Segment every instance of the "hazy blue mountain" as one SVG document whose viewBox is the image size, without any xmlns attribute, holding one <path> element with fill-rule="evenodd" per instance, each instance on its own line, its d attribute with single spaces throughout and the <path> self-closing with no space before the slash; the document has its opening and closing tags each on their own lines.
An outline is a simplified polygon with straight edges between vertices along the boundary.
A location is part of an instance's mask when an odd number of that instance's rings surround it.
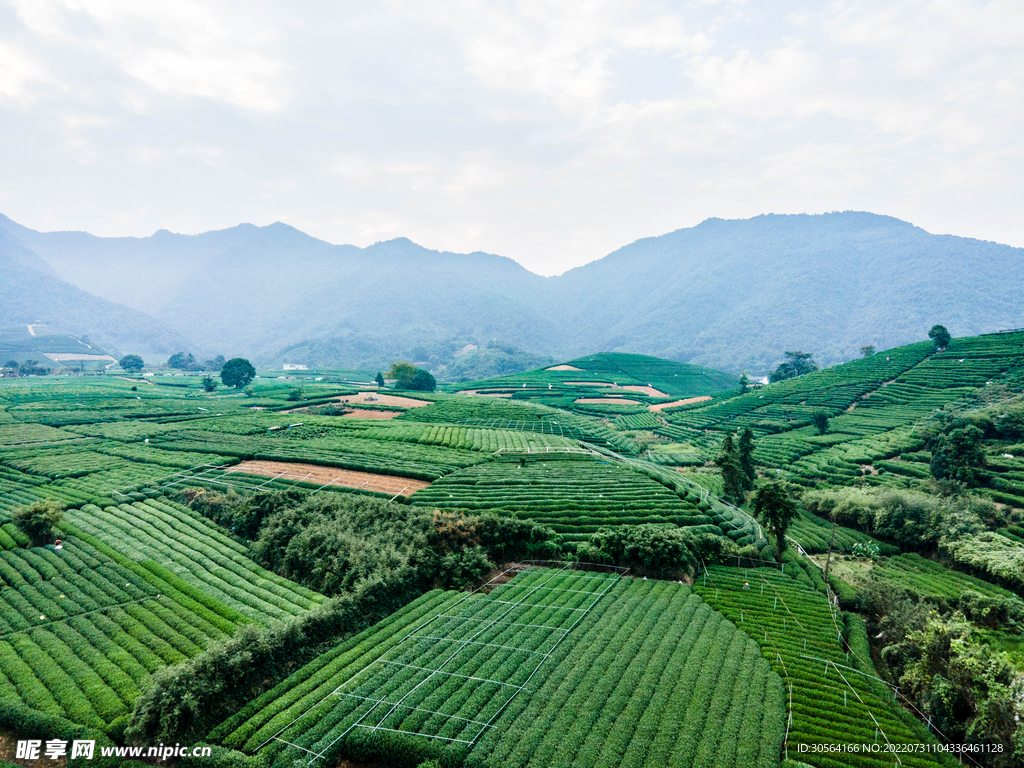
<svg viewBox="0 0 1024 768">
<path fill-rule="evenodd" d="M 484 253 L 458 254 L 429 250 L 402 238 L 362 248 L 326 243 L 283 224 L 260 227 L 245 225 L 191 237 L 161 231 L 148 238 L 96 238 L 85 233 L 37 233 L 0 217 L 0 230 L 44 258 L 57 276 L 95 294 L 142 309 L 194 341 L 198 351 L 247 355 L 264 362 L 281 360 L 350 366 L 407 355 L 412 348 L 426 347 L 437 366 L 453 364 L 452 352 L 471 342 L 481 347 L 494 338 L 522 349 L 563 360 L 598 351 L 626 351 L 655 355 L 732 371 L 767 372 L 789 349 L 813 352 L 822 365 L 852 358 L 865 343 L 884 348 L 922 339 L 933 323 L 943 323 L 957 336 L 1024 325 L 1024 250 L 979 240 L 933 235 L 898 219 L 866 213 L 847 212 L 821 215 L 767 215 L 745 220 L 710 219 L 697 226 L 634 242 L 599 260 L 552 278 L 537 277 L 510 259 Z"/>
<path fill-rule="evenodd" d="M 86 336 L 113 353 L 138 352 L 170 353 L 189 344 L 179 332 L 138 311 L 101 299 L 59 279 L 46 261 L 0 229 L 0 327 L 22 324 L 44 324 L 65 333 Z"/>
<path fill-rule="evenodd" d="M 574 350 L 601 349 L 646 353 L 731 370 L 766 370 L 780 360 L 785 349 L 814 352 L 820 364 L 855 358 L 861 345 L 874 344 L 879 350 L 922 339 L 933 324 L 944 323 L 956 337 L 1024 325 L 1024 249 L 959 237 L 933 235 L 898 219 L 868 213 L 848 212 L 821 215 L 767 215 L 745 220 L 709 219 L 695 227 L 637 241 L 600 260 L 555 277 L 565 314 L 566 342 Z"/>
</svg>

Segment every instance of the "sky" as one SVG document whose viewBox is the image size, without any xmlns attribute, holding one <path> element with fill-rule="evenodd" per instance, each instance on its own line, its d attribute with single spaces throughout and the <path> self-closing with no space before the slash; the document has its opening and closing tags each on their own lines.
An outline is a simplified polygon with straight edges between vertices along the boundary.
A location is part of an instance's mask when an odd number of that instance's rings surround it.
<svg viewBox="0 0 1024 768">
<path fill-rule="evenodd" d="M 402 235 L 433 249 L 506 255 L 539 274 L 558 274 L 636 240 L 695 225 L 708 217 L 744 218 L 760 214 L 864 210 L 895 216 L 928 230 L 1024 246 L 1024 2 L 1000 1 L 715 2 L 618 2 L 300 1 L 0 0 L 0 212 L 35 230 L 85 230 L 101 236 L 146 236 L 161 228 L 186 233 L 280 220 L 327 241 L 363 246 Z"/>
</svg>

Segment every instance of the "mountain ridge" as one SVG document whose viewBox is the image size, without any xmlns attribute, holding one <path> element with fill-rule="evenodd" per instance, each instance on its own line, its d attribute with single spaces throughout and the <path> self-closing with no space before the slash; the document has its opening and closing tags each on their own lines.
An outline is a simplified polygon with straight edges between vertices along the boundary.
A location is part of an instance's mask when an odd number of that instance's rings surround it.
<svg viewBox="0 0 1024 768">
<path fill-rule="evenodd" d="M 381 355 L 401 356 L 403 349 L 434 340 L 501 341 L 548 357 L 568 359 L 600 350 L 637 352 L 733 371 L 767 372 L 789 348 L 814 352 L 823 365 L 851 358 L 867 343 L 883 349 L 922 338 L 933 323 L 945 323 L 955 335 L 969 335 L 1024 325 L 1024 301 L 1013 288 L 1024 283 L 1024 249 L 958 236 L 934 234 L 891 216 L 850 211 L 824 214 L 766 214 L 746 219 L 708 218 L 698 225 L 630 242 L 602 258 L 550 277 L 535 274 L 508 257 L 481 252 L 461 254 L 425 248 L 402 236 L 368 246 L 334 245 L 280 222 L 263 227 L 247 224 L 197 235 L 180 235 L 161 230 L 148 238 L 96 238 L 86 233 L 37 233 L 0 217 L 0 228 L 41 256 L 62 280 L 143 311 L 195 341 L 204 352 L 229 350 L 263 360 L 278 359 L 283 349 L 326 348 L 322 342 L 337 340 L 337 364 L 366 337 Z"/>
</svg>

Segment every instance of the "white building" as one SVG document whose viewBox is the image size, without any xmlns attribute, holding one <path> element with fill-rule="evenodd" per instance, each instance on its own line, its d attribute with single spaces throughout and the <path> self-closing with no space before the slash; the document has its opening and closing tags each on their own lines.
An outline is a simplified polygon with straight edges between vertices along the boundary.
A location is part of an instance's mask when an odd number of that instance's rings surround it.
<svg viewBox="0 0 1024 768">
<path fill-rule="evenodd" d="M 308 370 L 308 366 L 299 364 L 295 364 L 283 363 L 283 370 L 287 371 L 298 370 Z"/>
</svg>

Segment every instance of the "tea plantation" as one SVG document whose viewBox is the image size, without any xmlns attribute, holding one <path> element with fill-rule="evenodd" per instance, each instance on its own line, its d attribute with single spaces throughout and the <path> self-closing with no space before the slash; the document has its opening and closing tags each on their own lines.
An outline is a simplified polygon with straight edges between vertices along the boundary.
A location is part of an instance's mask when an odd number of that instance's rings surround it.
<svg viewBox="0 0 1024 768">
<path fill-rule="evenodd" d="M 197 376 L 24 377 L 0 380 L 0 736 L 93 734 L 104 743 L 204 742 L 215 746 L 217 765 L 256 768 L 359 761 L 399 766 L 657 766 L 862 766 L 970 764 L 1011 767 L 1024 677 L 1024 433 L 1024 332 L 915 344 L 741 393 L 737 376 L 637 355 L 594 355 L 542 370 L 374 404 L 352 414 L 338 400 L 357 392 L 355 385 L 258 378 L 250 389 L 204 391 Z M 778 480 L 797 501 L 778 553 L 773 522 L 755 514 L 757 493 Z M 740 490 L 728 485 L 719 451 L 750 429 L 753 468 Z M 948 469 L 950 444 L 973 439 L 970 462 Z M 57 521 L 41 536 L 30 527 L 44 511 Z M 934 681 L 954 681 L 937 695 Z"/>
</svg>

